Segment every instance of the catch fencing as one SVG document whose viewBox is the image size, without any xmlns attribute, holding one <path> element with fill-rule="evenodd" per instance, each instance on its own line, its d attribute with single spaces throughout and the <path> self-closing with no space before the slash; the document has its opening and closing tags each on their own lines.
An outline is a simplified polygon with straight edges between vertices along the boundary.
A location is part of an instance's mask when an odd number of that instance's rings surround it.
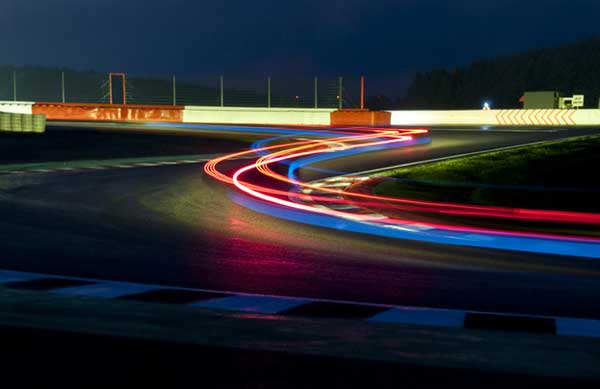
<svg viewBox="0 0 600 389">
<path fill-rule="evenodd" d="M 0 101 L 22 101 L 109 104 L 177 105 L 192 106 L 225 107 L 296 108 L 358 108 L 360 104 L 360 77 L 310 77 L 306 76 L 290 77 L 257 77 L 225 75 L 204 76 L 200 77 L 170 75 L 153 77 L 145 76 L 38 68 L 18 68 L 5 66 L 0 68 Z"/>
</svg>

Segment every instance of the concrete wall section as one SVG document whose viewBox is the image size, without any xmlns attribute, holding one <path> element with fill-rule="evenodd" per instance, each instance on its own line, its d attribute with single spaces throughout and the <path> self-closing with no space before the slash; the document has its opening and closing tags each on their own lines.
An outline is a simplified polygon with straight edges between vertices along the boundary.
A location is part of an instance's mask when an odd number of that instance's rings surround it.
<svg viewBox="0 0 600 389">
<path fill-rule="evenodd" d="M 331 112 L 336 111 L 333 109 L 315 109 L 287 108 L 251 108 L 229 107 L 212 107 L 186 106 L 183 112 L 183 122 L 188 123 L 242 124 L 265 125 L 287 125 L 328 126 L 331 122 Z"/>
<path fill-rule="evenodd" d="M 399 126 L 474 126 L 542 127 L 600 126 L 600 109 L 561 110 L 557 109 L 512 109 L 510 110 L 465 110 L 443 111 L 391 111 L 391 124 Z"/>
<path fill-rule="evenodd" d="M 0 101 L 0 112 L 10 113 L 27 114 L 32 114 L 32 110 L 33 102 L 24 102 L 4 101 Z"/>
<path fill-rule="evenodd" d="M 402 126 L 442 126 L 465 125 L 472 125 L 476 126 L 487 125 L 495 125 L 497 124 L 495 111 L 471 110 L 457 110 L 455 111 L 391 111 L 391 124 Z"/>
</svg>

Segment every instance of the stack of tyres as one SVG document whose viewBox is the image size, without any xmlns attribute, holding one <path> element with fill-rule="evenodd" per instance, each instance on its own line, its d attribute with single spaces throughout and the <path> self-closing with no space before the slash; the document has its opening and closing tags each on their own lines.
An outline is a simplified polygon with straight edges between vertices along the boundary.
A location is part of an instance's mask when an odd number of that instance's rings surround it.
<svg viewBox="0 0 600 389">
<path fill-rule="evenodd" d="M 24 132 L 34 132 L 34 130 L 33 115 L 23 114 L 24 115 L 19 115 L 21 116 L 21 120 L 22 130 Z"/>
<path fill-rule="evenodd" d="M 42 114 L 30 115 L 32 114 L 24 114 L 0 112 L 0 132 L 15 132 L 38 133 L 44 133 L 46 126 L 46 116 Z"/>
<path fill-rule="evenodd" d="M 46 124 L 46 116 L 42 114 L 34 114 L 33 116 L 32 114 L 33 122 L 33 131 L 37 133 L 43 133 L 45 132 Z"/>
<path fill-rule="evenodd" d="M 10 130 L 16 132 L 22 132 L 22 123 L 21 114 L 14 114 L 10 113 L 11 119 Z"/>
<path fill-rule="evenodd" d="M 11 114 L 7 113 L 0 112 L 0 131 L 10 131 L 11 118 Z"/>
</svg>

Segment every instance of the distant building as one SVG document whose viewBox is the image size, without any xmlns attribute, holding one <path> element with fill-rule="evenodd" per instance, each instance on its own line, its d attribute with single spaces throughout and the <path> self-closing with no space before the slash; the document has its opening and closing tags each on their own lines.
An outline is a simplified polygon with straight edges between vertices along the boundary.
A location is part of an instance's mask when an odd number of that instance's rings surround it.
<svg viewBox="0 0 600 389">
<path fill-rule="evenodd" d="M 524 105 L 523 108 L 526 109 L 555 109 L 559 108 L 559 101 L 561 97 L 561 93 L 557 91 L 530 91 L 524 93 L 522 100 Z"/>
</svg>

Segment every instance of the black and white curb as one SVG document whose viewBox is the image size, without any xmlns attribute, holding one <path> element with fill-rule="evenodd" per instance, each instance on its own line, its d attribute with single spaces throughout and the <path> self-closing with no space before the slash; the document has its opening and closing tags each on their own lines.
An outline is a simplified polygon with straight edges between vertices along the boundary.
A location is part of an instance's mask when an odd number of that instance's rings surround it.
<svg viewBox="0 0 600 389">
<path fill-rule="evenodd" d="M 39 291 L 66 296 L 76 296 L 181 305 L 209 309 L 288 317 L 292 317 L 364 320 L 369 322 L 392 323 L 408 325 L 459 328 L 498 331 L 513 331 L 574 336 L 600 337 L 600 320 L 574 318 L 512 314 L 385 305 L 332 300 L 248 294 L 223 291 L 183 288 L 72 277 L 66 277 L 4 270 L 0 270 L 0 285 L 7 288 Z"/>
</svg>

